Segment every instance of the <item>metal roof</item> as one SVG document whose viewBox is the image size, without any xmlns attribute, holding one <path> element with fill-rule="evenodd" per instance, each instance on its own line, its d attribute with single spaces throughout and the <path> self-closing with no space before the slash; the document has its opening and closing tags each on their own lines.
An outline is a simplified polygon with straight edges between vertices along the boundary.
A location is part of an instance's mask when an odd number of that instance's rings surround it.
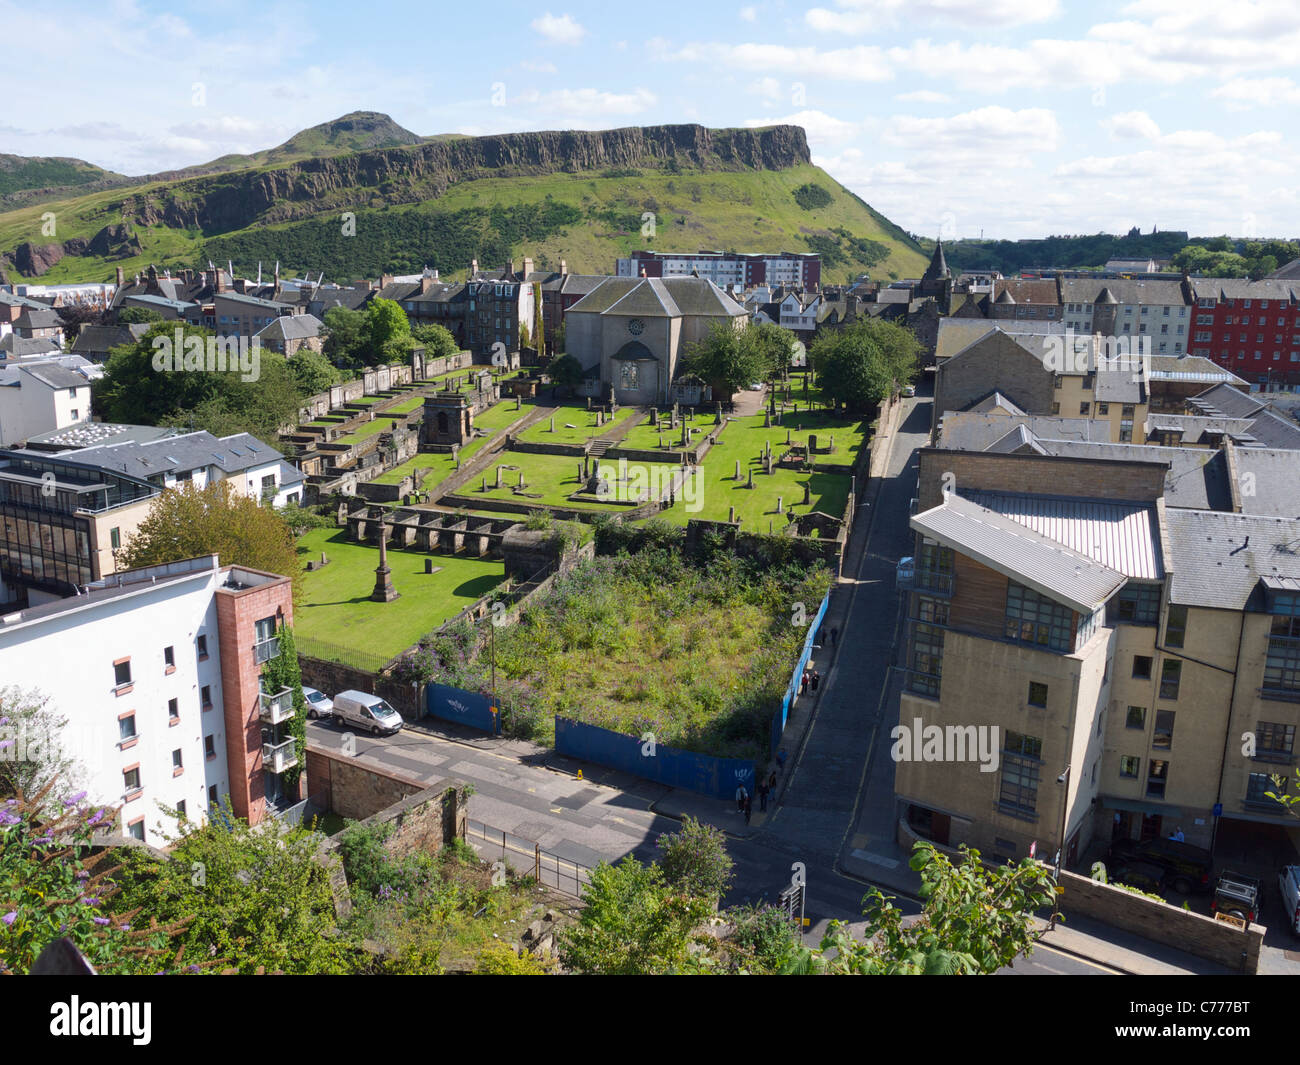
<svg viewBox="0 0 1300 1065">
<path fill-rule="evenodd" d="M 1147 503 L 1103 501 L 1045 496 L 972 491 L 965 494 L 968 499 L 1130 578 L 1148 581 L 1160 580 L 1164 577 L 1154 505 Z"/>
<path fill-rule="evenodd" d="M 911 528 L 1081 613 L 1089 614 L 1100 607 L 1125 581 L 1125 575 L 984 506 L 950 493 L 942 504 L 910 519 Z"/>
</svg>

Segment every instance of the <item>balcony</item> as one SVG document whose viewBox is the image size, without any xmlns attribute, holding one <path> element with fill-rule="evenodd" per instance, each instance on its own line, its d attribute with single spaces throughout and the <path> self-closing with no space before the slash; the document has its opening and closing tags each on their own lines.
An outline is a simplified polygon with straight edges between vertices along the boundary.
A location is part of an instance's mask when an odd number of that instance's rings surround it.
<svg viewBox="0 0 1300 1065">
<path fill-rule="evenodd" d="M 295 740 L 291 738 L 278 743 L 263 742 L 263 748 L 264 770 L 276 774 L 282 773 L 298 764 L 295 749 Z"/>
<path fill-rule="evenodd" d="M 915 591 L 951 597 L 953 594 L 954 576 L 951 572 L 944 572 L 923 567 L 917 567 L 914 574 L 913 587 Z"/>
<path fill-rule="evenodd" d="M 276 725 L 291 719 L 294 713 L 293 701 L 291 689 L 285 688 L 275 693 L 259 692 L 259 699 L 260 718 L 263 724 Z"/>
<path fill-rule="evenodd" d="M 254 644 L 253 649 L 255 662 L 260 665 L 279 655 L 279 644 L 278 637 L 273 637 Z"/>
</svg>

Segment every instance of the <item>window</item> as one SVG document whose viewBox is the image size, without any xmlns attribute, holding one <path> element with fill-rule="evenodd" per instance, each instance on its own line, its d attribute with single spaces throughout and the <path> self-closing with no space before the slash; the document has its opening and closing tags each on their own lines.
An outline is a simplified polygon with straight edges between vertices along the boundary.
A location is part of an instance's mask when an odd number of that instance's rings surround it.
<svg viewBox="0 0 1300 1065">
<path fill-rule="evenodd" d="M 1183 648 L 1187 621 L 1187 606 L 1171 604 L 1168 608 L 1165 635 L 1165 642 L 1167 646 L 1179 648 Z"/>
<path fill-rule="evenodd" d="M 128 793 L 134 791 L 140 790 L 141 786 L 140 779 L 140 771 L 138 765 L 127 768 L 123 772 L 125 789 Z"/>
<path fill-rule="evenodd" d="M 1041 739 L 1031 737 L 1008 731 L 1005 735 L 999 796 L 999 804 L 1005 811 L 1027 819 L 1036 819 L 1036 799 L 1041 761 Z"/>
<path fill-rule="evenodd" d="M 261 493 L 264 498 L 275 494 L 277 486 L 276 483 L 276 478 L 274 474 L 262 476 L 261 483 Z"/>
<path fill-rule="evenodd" d="M 1268 608 L 1272 616 L 1264 673 L 1263 692 L 1289 696 L 1300 694 L 1300 593 L 1274 593 Z"/>
<path fill-rule="evenodd" d="M 127 687 L 132 684 L 132 680 L 129 657 L 114 663 L 115 681 L 115 688 L 121 688 Z"/>
<path fill-rule="evenodd" d="M 167 671 L 171 671 L 175 669 L 175 658 L 173 646 L 168 646 L 164 648 L 164 663 Z"/>
<path fill-rule="evenodd" d="M 1279 781 L 1274 781 L 1271 774 L 1265 773 L 1249 773 L 1247 793 L 1245 799 L 1246 804 L 1273 808 L 1280 811 L 1285 809 L 1284 805 L 1269 797 L 1268 792 L 1278 795 L 1286 795 L 1290 781 L 1288 777 L 1279 775 Z"/>
<path fill-rule="evenodd" d="M 201 704 L 202 709 L 206 710 L 212 708 L 212 702 L 210 686 L 205 685 L 200 688 Z"/>
<path fill-rule="evenodd" d="M 177 771 L 183 769 L 183 754 L 182 749 L 173 749 L 172 755 L 173 771 L 173 775 L 177 775 Z"/>
<path fill-rule="evenodd" d="M 205 758 L 209 760 L 214 759 L 216 755 L 214 735 L 206 735 L 204 738 L 204 746 Z"/>
<path fill-rule="evenodd" d="M 1149 679 L 1151 676 L 1152 658 L 1148 656 L 1140 656 L 1134 655 L 1132 677 L 1136 679 Z"/>
<path fill-rule="evenodd" d="M 1009 639 L 1019 642 L 1049 647 L 1055 650 L 1068 652 L 1071 648 L 1072 624 L 1072 611 L 1067 607 L 1057 603 L 1024 586 L 1010 581 L 1007 592 L 1004 635 Z"/>
<path fill-rule="evenodd" d="M 1130 729 L 1145 730 L 1145 719 L 1146 707 L 1131 705 L 1127 707 L 1126 728 Z"/>
<path fill-rule="evenodd" d="M 257 621 L 255 625 L 255 635 L 254 656 L 258 664 L 263 663 L 278 655 L 278 640 L 276 636 L 277 626 L 275 617 L 271 616 Z"/>
<path fill-rule="evenodd" d="M 1098 415 L 1108 415 L 1109 411 L 1109 404 L 1105 402 L 1099 402 L 1097 405 L 1097 411 Z"/>
<path fill-rule="evenodd" d="M 128 826 L 128 833 L 130 837 L 143 842 L 145 838 L 145 830 L 143 817 L 132 822 Z"/>
<path fill-rule="evenodd" d="M 187 818 L 187 805 L 185 800 L 179 800 L 176 805 L 177 812 L 182 821 Z"/>
<path fill-rule="evenodd" d="M 121 549 L 121 543 L 120 528 L 115 527 L 110 529 L 110 538 L 111 548 L 114 552 Z"/>
<path fill-rule="evenodd" d="M 1295 727 L 1290 725 L 1266 722 L 1259 722 L 1255 733 L 1256 745 L 1254 759 L 1262 761 L 1275 761 L 1290 764 L 1293 752 Z"/>
<path fill-rule="evenodd" d="M 1157 710 L 1152 745 L 1153 749 L 1171 750 L 1175 715 L 1174 711 Z"/>
<path fill-rule="evenodd" d="M 1162 699 L 1178 699 L 1182 661 L 1166 659 L 1162 664 L 1159 693 Z"/>
<path fill-rule="evenodd" d="M 1135 779 L 1139 777 L 1140 771 L 1140 758 L 1135 756 L 1122 756 L 1120 760 L 1120 774 L 1121 778 L 1128 778 Z"/>
<path fill-rule="evenodd" d="M 1051 411 L 1052 415 L 1059 415 L 1060 411 L 1060 404 L 1055 402 L 1051 404 Z"/>
<path fill-rule="evenodd" d="M 219 800 L 218 795 L 218 790 L 217 785 L 210 785 L 207 792 L 209 805 L 214 808 L 218 805 Z"/>
<path fill-rule="evenodd" d="M 936 624 L 916 623 L 912 636 L 907 681 L 908 691 L 938 698 L 940 687 L 944 634 L 943 629 Z M 918 599 L 918 611 L 923 617 L 929 614 L 940 624 L 947 624 L 947 603 L 923 596 Z"/>
<path fill-rule="evenodd" d="M 1168 762 L 1152 759 L 1149 764 L 1146 791 L 1147 797 L 1163 799 L 1165 795 L 1168 769 Z"/>
<path fill-rule="evenodd" d="M 1137 584 L 1130 581 L 1120 591 L 1112 602 L 1113 606 L 1108 612 L 1110 623 L 1123 622 L 1137 624 L 1156 624 L 1158 619 L 1161 590 L 1159 584 Z"/>
<path fill-rule="evenodd" d="M 206 635 L 199 634 L 196 639 L 196 647 L 198 659 L 201 661 L 207 659 L 208 655 Z"/>
<path fill-rule="evenodd" d="M 1080 402 L 1080 415 L 1088 415 L 1090 412 L 1090 402 Z"/>
<path fill-rule="evenodd" d="M 134 714 L 129 714 L 119 718 L 119 735 L 120 741 L 124 742 L 134 740 L 137 736 Z"/>
<path fill-rule="evenodd" d="M 1042 708 L 1046 708 L 1048 695 L 1048 685 L 1037 682 L 1029 682 L 1028 701 L 1029 705 Z"/>
<path fill-rule="evenodd" d="M 173 698 L 168 701 L 168 712 L 169 724 L 175 724 L 179 722 L 179 699 Z"/>
</svg>

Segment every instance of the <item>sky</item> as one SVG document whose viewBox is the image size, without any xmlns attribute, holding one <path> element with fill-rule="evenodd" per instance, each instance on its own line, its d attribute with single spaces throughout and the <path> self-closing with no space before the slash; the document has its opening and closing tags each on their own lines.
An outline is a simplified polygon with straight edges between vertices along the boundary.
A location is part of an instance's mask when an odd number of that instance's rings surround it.
<svg viewBox="0 0 1300 1065">
<path fill-rule="evenodd" d="M 691 123 L 722 127 L 793 123 L 806 129 L 814 162 L 909 232 L 945 239 L 1184 229 L 1195 235 L 1300 237 L 1300 14 L 1293 0 L 812 0 L 812 6 L 782 2 L 583 2 L 371 4 L 266 0 L 198 4 L 136 0 L 0 0 L 0 26 L 10 42 L 29 42 L 32 58 L 0 114 L 0 153 L 79 157 L 120 173 L 153 173 L 274 146 L 298 130 L 356 110 L 381 111 L 419 135 Z"/>
</svg>

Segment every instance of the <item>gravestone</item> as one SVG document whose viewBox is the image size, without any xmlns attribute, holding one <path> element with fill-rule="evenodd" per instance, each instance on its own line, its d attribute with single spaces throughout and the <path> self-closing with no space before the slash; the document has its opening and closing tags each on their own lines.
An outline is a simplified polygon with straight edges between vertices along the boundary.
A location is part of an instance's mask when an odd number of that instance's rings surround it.
<svg viewBox="0 0 1300 1065">
<path fill-rule="evenodd" d="M 817 438 L 816 434 L 809 434 L 808 452 L 810 457 L 817 452 Z"/>
<path fill-rule="evenodd" d="M 652 407 L 650 413 L 650 418 L 649 425 L 658 427 L 659 422 L 657 407 Z"/>
<path fill-rule="evenodd" d="M 772 423 L 772 411 L 765 411 L 764 418 L 764 428 L 769 428 Z"/>
<path fill-rule="evenodd" d="M 810 484 L 806 481 L 803 486 L 804 496 L 803 503 L 806 506 L 811 504 L 810 496 Z"/>
<path fill-rule="evenodd" d="M 735 523 L 735 507 L 730 505 L 729 512 L 728 523 Z"/>
<path fill-rule="evenodd" d="M 753 489 L 753 472 L 752 467 L 748 472 L 748 478 L 747 483 L 745 487 L 749 489 Z"/>
<path fill-rule="evenodd" d="M 778 501 L 776 511 L 779 515 L 780 514 L 784 513 L 783 504 L 783 496 L 778 496 Z"/>
<path fill-rule="evenodd" d="M 740 461 L 735 459 L 735 470 L 733 479 L 739 482 L 741 474 Z"/>
<path fill-rule="evenodd" d="M 551 416 L 549 422 L 549 431 L 554 434 L 555 431 L 555 420 L 554 416 Z"/>
<path fill-rule="evenodd" d="M 502 470 L 500 464 L 495 467 L 496 475 L 495 488 L 499 489 L 502 485 Z"/>
</svg>

